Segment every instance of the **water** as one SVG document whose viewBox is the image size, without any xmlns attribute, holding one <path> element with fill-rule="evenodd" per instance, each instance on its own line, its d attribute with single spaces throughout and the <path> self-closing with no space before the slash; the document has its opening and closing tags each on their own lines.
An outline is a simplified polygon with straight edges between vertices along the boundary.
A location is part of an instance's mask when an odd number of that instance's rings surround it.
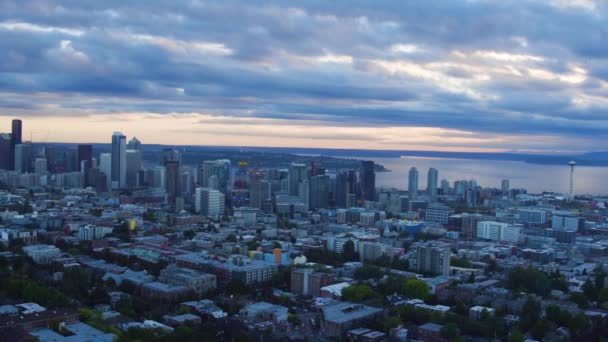
<svg viewBox="0 0 608 342">
<path fill-rule="evenodd" d="M 439 158 L 404 157 L 400 158 L 370 158 L 378 163 L 383 165 L 392 172 L 380 172 L 376 174 L 376 187 L 407 189 L 409 169 L 414 166 L 419 170 L 419 186 L 421 190 L 426 189 L 427 171 L 431 166 L 439 170 L 439 187 L 441 179 L 448 179 L 452 187 L 455 180 L 465 180 L 475 179 L 479 186 L 501 188 L 501 179 L 510 179 L 510 188 L 525 188 L 531 193 L 539 193 L 543 191 L 552 191 L 565 193 L 569 192 L 569 178 L 570 170 L 568 165 L 548 165 L 532 164 L 516 161 L 474 160 L 463 159 Z M 590 167 L 576 166 L 575 171 L 574 194 L 608 195 L 608 167 Z"/>
</svg>

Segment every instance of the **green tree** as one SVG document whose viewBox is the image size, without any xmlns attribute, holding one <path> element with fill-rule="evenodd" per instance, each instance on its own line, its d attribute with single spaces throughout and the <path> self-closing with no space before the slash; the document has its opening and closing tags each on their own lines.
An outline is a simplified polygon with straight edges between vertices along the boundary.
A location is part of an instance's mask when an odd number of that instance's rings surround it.
<svg viewBox="0 0 608 342">
<path fill-rule="evenodd" d="M 507 342 L 522 342 L 525 340 L 523 334 L 517 330 L 515 330 L 508 335 Z"/>
<path fill-rule="evenodd" d="M 442 327 L 440 332 L 442 337 L 443 337 L 451 341 L 455 340 L 456 338 L 460 336 L 460 330 L 456 324 L 454 323 L 448 323 Z"/>
<path fill-rule="evenodd" d="M 390 316 L 382 320 L 382 323 L 383 331 L 387 333 L 392 329 L 402 324 L 401 320 L 399 317 L 395 316 Z"/>
<path fill-rule="evenodd" d="M 360 302 L 371 298 L 375 295 L 371 287 L 367 285 L 355 285 L 347 287 L 342 290 L 342 298 L 346 301 Z"/>
<path fill-rule="evenodd" d="M 542 338 L 546 335 L 550 328 L 550 327 L 549 323 L 547 319 L 543 318 L 543 319 L 538 320 L 533 326 L 530 331 L 531 334 L 534 339 L 538 340 L 542 340 Z"/>
<path fill-rule="evenodd" d="M 344 243 L 343 248 L 343 257 L 345 261 L 358 261 L 359 259 L 358 253 L 355 250 L 355 246 L 353 241 L 349 240 Z"/>
<path fill-rule="evenodd" d="M 235 242 L 233 243 L 237 242 L 237 238 L 235 234 L 229 234 L 226 239 L 226 241 L 231 242 Z"/>
<path fill-rule="evenodd" d="M 401 291 L 403 295 L 414 298 L 425 300 L 430 296 L 429 289 L 428 285 L 424 282 L 418 279 L 408 279 L 403 283 Z"/>
</svg>

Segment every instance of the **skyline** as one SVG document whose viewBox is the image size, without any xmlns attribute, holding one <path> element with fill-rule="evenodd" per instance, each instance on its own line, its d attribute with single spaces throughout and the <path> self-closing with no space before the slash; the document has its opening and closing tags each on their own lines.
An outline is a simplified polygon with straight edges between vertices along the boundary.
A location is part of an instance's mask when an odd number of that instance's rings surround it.
<svg viewBox="0 0 608 342">
<path fill-rule="evenodd" d="M 39 142 L 107 143 L 114 130 L 151 144 L 182 145 L 352 148 L 387 150 L 578 152 L 603 150 L 597 142 L 606 138 L 608 101 L 608 49 L 605 44 L 608 4 L 590 0 L 568 1 L 492 1 L 442 1 L 431 6 L 418 3 L 400 4 L 389 2 L 328 3 L 313 1 L 294 3 L 237 1 L 180 3 L 157 1 L 144 6 L 108 1 L 93 4 L 67 1 L 3 2 L 0 6 L 0 47 L 9 53 L 0 63 L 0 131 L 9 131 L 11 118 L 27 119 L 22 137 Z"/>
</svg>

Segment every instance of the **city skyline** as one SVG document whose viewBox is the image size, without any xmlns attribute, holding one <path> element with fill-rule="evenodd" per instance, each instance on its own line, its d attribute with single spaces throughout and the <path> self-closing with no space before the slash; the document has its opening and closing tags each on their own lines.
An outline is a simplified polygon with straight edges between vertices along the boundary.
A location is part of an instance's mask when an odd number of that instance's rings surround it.
<svg viewBox="0 0 608 342">
<path fill-rule="evenodd" d="M 19 6 L 10 2 L 0 4 L 0 45 L 9 54 L 0 64 L 0 72 L 6 82 L 0 83 L 0 131 L 8 131 L 4 121 L 15 117 L 29 121 L 23 140 L 84 143 L 104 142 L 107 135 L 118 129 L 153 144 L 180 145 L 305 147 L 473 151 L 596 151 L 603 148 L 596 142 L 606 138 L 607 97 L 605 31 L 607 4 L 599 0 L 481 2 L 477 1 L 443 1 L 431 6 L 422 3 L 366 2 L 326 4 L 318 1 L 262 3 L 238 2 L 176 4 L 160 0 L 143 6 L 109 2 L 86 4 L 52 1 L 53 6 L 34 1 Z"/>
</svg>

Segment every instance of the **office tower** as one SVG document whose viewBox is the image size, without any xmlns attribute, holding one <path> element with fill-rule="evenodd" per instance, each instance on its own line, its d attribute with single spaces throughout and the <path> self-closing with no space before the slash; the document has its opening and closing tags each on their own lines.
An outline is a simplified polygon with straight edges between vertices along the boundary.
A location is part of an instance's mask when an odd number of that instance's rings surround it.
<svg viewBox="0 0 608 342">
<path fill-rule="evenodd" d="M 310 204 L 310 182 L 306 179 L 305 179 L 300 182 L 299 181 L 298 196 L 300 200 L 305 206 L 306 210 L 309 210 Z"/>
<path fill-rule="evenodd" d="M 465 198 L 466 202 L 469 207 L 476 207 L 477 205 L 477 200 L 478 196 L 477 189 L 477 183 L 475 180 L 471 180 L 467 182 L 467 189 L 465 193 Z"/>
<path fill-rule="evenodd" d="M 169 203 L 174 203 L 177 197 L 181 196 L 180 171 L 180 165 L 178 161 L 165 161 L 166 177 L 166 191 Z"/>
<path fill-rule="evenodd" d="M 13 170 L 12 164 L 15 162 L 11 160 L 13 155 L 12 152 L 12 146 L 11 135 L 7 133 L 0 133 L 0 169 L 5 170 Z"/>
<path fill-rule="evenodd" d="M 336 186 L 334 194 L 335 202 L 336 207 L 341 208 L 345 208 L 346 206 L 348 190 L 348 183 L 347 178 L 348 174 L 345 172 L 339 172 L 336 176 Z"/>
<path fill-rule="evenodd" d="M 86 171 L 86 168 L 91 168 L 92 166 L 92 155 L 93 157 L 92 145 L 88 144 L 79 144 L 77 147 L 77 158 L 78 162 L 77 166 L 79 171 Z"/>
<path fill-rule="evenodd" d="M 314 209 L 327 208 L 329 205 L 329 189 L 330 177 L 326 175 L 319 175 L 310 178 L 310 194 L 309 192 L 310 199 L 310 209 Z"/>
<path fill-rule="evenodd" d="M 264 175 L 261 171 L 254 170 L 249 173 L 249 190 L 250 206 L 256 208 L 262 208 L 262 204 L 266 197 L 264 194 L 263 181 Z"/>
<path fill-rule="evenodd" d="M 126 149 L 126 183 L 127 187 L 131 188 L 138 187 L 140 182 L 138 180 L 139 172 L 142 168 L 141 151 L 134 149 Z"/>
<path fill-rule="evenodd" d="M 320 162 L 311 161 L 311 166 L 310 175 L 311 177 L 321 175 L 325 175 L 326 173 L 326 169 L 322 166 Z"/>
<path fill-rule="evenodd" d="M 181 153 L 178 151 L 174 149 L 170 148 L 164 148 L 161 152 L 161 165 L 165 165 L 168 162 L 177 162 L 180 166 L 181 164 Z"/>
<path fill-rule="evenodd" d="M 112 176 L 111 174 L 112 188 L 115 189 L 122 188 L 126 187 L 126 138 L 123 134 L 119 132 L 115 132 L 112 137 Z"/>
<path fill-rule="evenodd" d="M 419 173 L 416 167 L 412 167 L 409 171 L 408 182 L 408 189 L 409 199 L 414 201 L 417 197 L 418 185 L 419 177 Z"/>
<path fill-rule="evenodd" d="M 77 149 L 73 148 L 69 148 L 64 152 L 63 157 L 63 172 L 74 172 L 78 171 L 78 160 Z"/>
<path fill-rule="evenodd" d="M 17 145 L 22 144 L 22 121 L 17 119 L 13 119 L 12 121 L 11 142 L 11 170 L 16 170 L 15 160 L 16 146 Z"/>
<path fill-rule="evenodd" d="M 128 142 L 127 146 L 127 150 L 141 150 L 141 142 L 135 137 L 134 137 Z"/>
<path fill-rule="evenodd" d="M 216 217 L 220 216 L 224 214 L 225 204 L 225 198 L 224 194 L 219 191 L 214 189 L 204 188 L 197 188 L 195 191 L 195 211 L 203 215 Z"/>
<path fill-rule="evenodd" d="M 438 174 L 438 170 L 434 168 L 429 168 L 427 175 L 427 194 L 431 197 L 431 201 L 435 202 L 437 200 Z"/>
<path fill-rule="evenodd" d="M 430 242 L 424 242 L 414 243 L 410 248 L 413 252 L 413 256 L 410 260 L 410 266 L 418 272 L 428 272 L 440 275 L 449 275 L 449 267 L 451 251 L 449 245 L 439 242 L 432 241 Z"/>
<path fill-rule="evenodd" d="M 298 196 L 299 190 L 299 185 L 303 180 L 308 180 L 307 169 L 306 164 L 296 163 L 291 163 L 289 167 L 289 182 L 288 180 L 289 195 L 294 196 Z"/>
<path fill-rule="evenodd" d="M 366 201 L 375 201 L 375 178 L 374 161 L 362 161 L 361 164 L 360 176 L 362 197 Z"/>
<path fill-rule="evenodd" d="M 100 164 L 99 168 L 101 172 L 105 175 L 105 179 L 106 183 L 105 186 L 107 190 L 111 190 L 111 186 L 112 164 L 112 157 L 111 153 L 101 153 L 99 158 L 100 162 L 99 164 Z"/>
<path fill-rule="evenodd" d="M 78 171 L 80 171 L 83 176 L 83 181 L 85 187 L 89 186 L 89 171 L 93 167 L 92 162 L 92 156 L 93 154 L 92 149 L 92 145 L 88 144 L 79 144 L 77 147 L 77 163 Z"/>
<path fill-rule="evenodd" d="M 444 179 L 442 179 L 441 182 L 441 187 L 443 195 L 448 195 L 450 192 L 450 184 L 448 180 Z"/>
<path fill-rule="evenodd" d="M 229 193 L 228 192 L 228 188 L 230 183 L 230 160 L 224 159 L 216 160 L 204 161 L 202 165 L 199 168 L 198 183 L 203 187 L 212 188 L 220 191 L 225 194 Z M 211 177 L 214 177 L 214 182 L 217 183 L 212 186 L 209 181 Z"/>
<path fill-rule="evenodd" d="M 34 172 L 39 175 L 42 175 L 47 173 L 48 171 L 46 158 L 37 158 L 35 159 L 34 168 Z"/>
<path fill-rule="evenodd" d="M 503 179 L 501 183 L 501 190 L 503 195 L 507 196 L 509 195 L 510 185 L 510 181 L 507 179 Z"/>
<path fill-rule="evenodd" d="M 180 184 L 182 196 L 186 196 L 190 198 L 194 191 L 194 178 L 193 176 L 195 173 L 192 166 L 186 166 L 181 168 L 180 175 Z"/>
<path fill-rule="evenodd" d="M 47 146 L 45 149 L 45 157 L 47 160 L 47 168 L 49 172 L 54 173 L 55 173 L 58 165 L 57 156 L 57 152 L 54 146 Z"/>
<path fill-rule="evenodd" d="M 14 161 L 15 171 L 19 173 L 28 173 L 32 172 L 32 155 L 33 149 L 31 143 L 26 142 L 24 143 L 15 145 L 15 159 Z"/>
<path fill-rule="evenodd" d="M 154 187 L 161 189 L 165 189 L 166 187 L 166 168 L 163 166 L 156 166 L 153 170 L 154 178 L 154 182 L 153 180 Z"/>
</svg>

